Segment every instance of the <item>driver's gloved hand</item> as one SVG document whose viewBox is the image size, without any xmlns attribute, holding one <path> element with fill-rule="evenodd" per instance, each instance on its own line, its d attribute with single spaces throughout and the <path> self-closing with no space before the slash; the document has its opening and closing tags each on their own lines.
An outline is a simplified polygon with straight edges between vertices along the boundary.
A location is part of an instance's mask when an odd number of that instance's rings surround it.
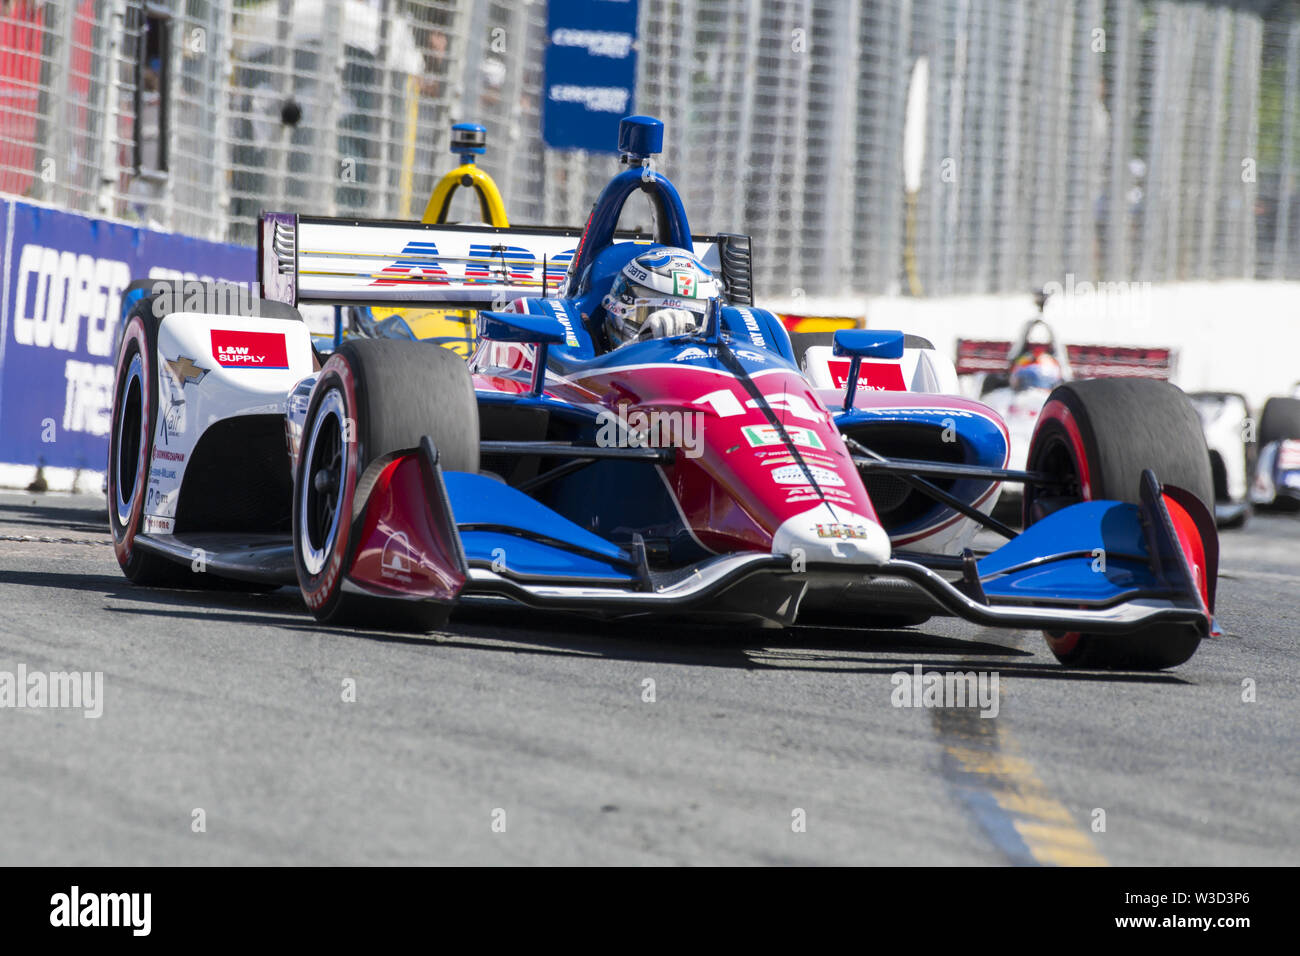
<svg viewBox="0 0 1300 956">
<path fill-rule="evenodd" d="M 652 313 L 648 316 L 638 336 L 640 340 L 688 334 L 696 331 L 696 316 L 692 312 L 682 309 L 663 309 Z"/>
</svg>

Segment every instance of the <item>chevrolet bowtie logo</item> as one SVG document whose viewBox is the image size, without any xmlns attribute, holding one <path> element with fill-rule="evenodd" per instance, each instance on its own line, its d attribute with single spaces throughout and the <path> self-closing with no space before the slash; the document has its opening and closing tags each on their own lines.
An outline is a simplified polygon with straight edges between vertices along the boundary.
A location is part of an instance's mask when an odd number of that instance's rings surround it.
<svg viewBox="0 0 1300 956">
<path fill-rule="evenodd" d="M 177 382 L 183 386 L 190 383 L 199 383 L 209 370 L 197 366 L 190 357 L 180 356 L 174 360 L 167 360 L 166 364 Z"/>
</svg>

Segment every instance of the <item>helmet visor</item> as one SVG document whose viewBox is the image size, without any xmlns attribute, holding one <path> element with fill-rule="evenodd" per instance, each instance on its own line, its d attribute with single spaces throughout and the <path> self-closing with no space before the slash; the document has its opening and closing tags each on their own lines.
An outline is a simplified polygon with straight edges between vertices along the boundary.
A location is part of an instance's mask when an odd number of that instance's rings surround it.
<svg viewBox="0 0 1300 956">
<path fill-rule="evenodd" d="M 640 337 L 649 319 L 654 313 L 665 310 L 687 311 L 695 317 L 694 331 L 699 332 L 704 326 L 704 320 L 708 310 L 709 300 L 705 298 L 670 296 L 658 291 L 619 279 L 606 302 L 606 310 L 617 330 L 617 338 L 622 342 L 632 341 Z"/>
</svg>

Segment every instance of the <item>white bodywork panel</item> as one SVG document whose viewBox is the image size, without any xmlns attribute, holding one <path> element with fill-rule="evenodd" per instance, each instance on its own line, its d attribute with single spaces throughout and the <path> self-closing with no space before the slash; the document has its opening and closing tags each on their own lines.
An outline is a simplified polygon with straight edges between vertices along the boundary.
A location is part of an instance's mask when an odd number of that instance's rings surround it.
<svg viewBox="0 0 1300 956">
<path fill-rule="evenodd" d="M 953 363 L 933 349 L 921 348 L 905 348 L 901 359 L 891 360 L 862 359 L 858 388 L 865 391 L 880 387 L 868 383 L 874 372 L 882 372 L 882 380 L 893 378 L 888 369 L 896 367 L 901 373 L 890 390 L 953 395 L 961 395 L 960 385 Z M 851 360 L 846 356 L 835 357 L 832 346 L 808 346 L 803 358 L 803 371 L 815 388 L 844 389 Z"/>
<path fill-rule="evenodd" d="M 145 498 L 143 531 L 148 534 L 171 534 L 174 528 L 179 491 L 192 454 L 204 432 L 216 422 L 238 416 L 286 413 L 286 397 L 299 381 L 314 371 L 309 332 L 303 321 L 176 312 L 161 321 L 158 337 L 158 408 L 153 455 Z"/>
<path fill-rule="evenodd" d="M 872 391 L 900 391 L 957 397 L 961 396 L 961 387 L 953 362 L 933 349 L 905 347 L 903 357 L 895 360 L 861 360 L 856 406 Z M 960 554 L 963 548 L 972 546 L 981 528 L 975 521 L 963 516 L 940 521 L 932 528 L 908 534 L 904 546 L 907 550 L 935 554 Z M 804 374 L 818 390 L 836 389 L 837 394 L 820 393 L 831 409 L 842 405 L 850 361 L 849 357 L 835 357 L 831 346 L 809 346 L 802 361 Z M 999 482 L 993 484 L 988 494 L 974 504 L 984 515 L 991 512 L 1007 485 Z M 976 414 L 963 404 L 956 414 Z M 869 382 L 885 382 L 891 387 L 883 388 Z M 997 422 L 996 416 L 983 416 Z"/>
<path fill-rule="evenodd" d="M 1189 397 L 1198 413 L 1209 450 L 1220 458 L 1224 467 L 1228 500 L 1235 503 L 1245 501 L 1249 491 L 1249 479 L 1247 473 L 1245 440 L 1249 411 L 1243 397 L 1234 394 L 1190 393 Z"/>
<path fill-rule="evenodd" d="M 1008 468 L 1022 470 L 1026 467 L 1029 446 L 1041 411 L 1050 393 L 1050 389 L 1028 388 L 1018 391 L 1009 388 L 993 389 L 978 400 L 996 410 L 1007 426 L 1010 440 Z M 1013 495 L 1019 495 L 1021 491 L 1020 485 L 1009 489 Z"/>
</svg>

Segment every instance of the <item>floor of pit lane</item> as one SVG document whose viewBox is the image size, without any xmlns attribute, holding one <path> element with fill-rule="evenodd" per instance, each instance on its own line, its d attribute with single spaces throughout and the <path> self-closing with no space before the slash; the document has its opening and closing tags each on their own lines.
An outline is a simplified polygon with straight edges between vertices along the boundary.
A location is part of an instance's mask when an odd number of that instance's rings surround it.
<svg viewBox="0 0 1300 956">
<path fill-rule="evenodd" d="M 605 624 L 525 612 L 471 612 L 431 637 L 317 628 L 291 589 L 262 593 L 139 590 L 120 576 L 102 517 L 102 498 L 0 493 L 0 672 L 102 671 L 103 715 L 93 720 L 72 709 L 0 708 L 0 863 L 381 863 L 1300 864 L 1300 747 L 1300 519 L 1268 515 L 1224 536 L 1218 614 L 1227 636 L 1204 643 L 1190 663 L 1161 674 L 1073 672 L 1056 664 L 1036 633 L 989 631 L 948 619 L 901 631 L 804 630 L 781 636 Z M 999 714 L 983 719 L 977 709 L 896 708 L 896 673 L 978 671 L 999 676 Z"/>
</svg>

